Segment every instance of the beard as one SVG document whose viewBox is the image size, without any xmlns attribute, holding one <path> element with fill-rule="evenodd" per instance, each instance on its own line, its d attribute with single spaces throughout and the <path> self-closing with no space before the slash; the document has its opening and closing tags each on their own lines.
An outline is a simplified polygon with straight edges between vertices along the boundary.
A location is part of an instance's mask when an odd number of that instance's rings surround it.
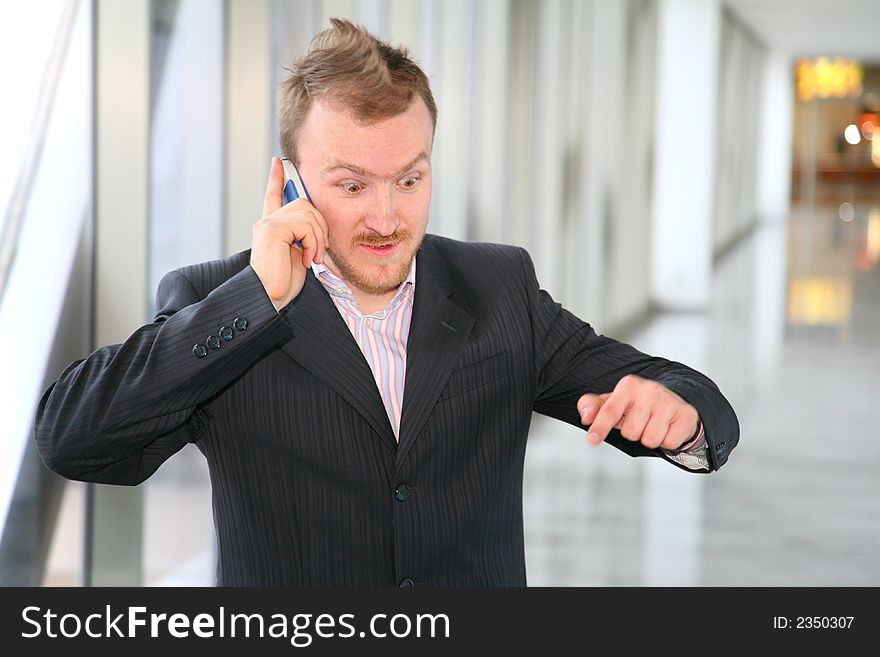
<svg viewBox="0 0 880 657">
<path fill-rule="evenodd" d="M 401 229 L 388 236 L 383 236 L 372 233 L 362 233 L 353 237 L 348 250 L 327 249 L 327 253 L 340 278 L 350 285 L 369 294 L 386 294 L 397 289 L 406 278 L 410 270 L 413 258 L 420 247 L 423 236 L 416 242 L 410 230 Z M 368 271 L 356 264 L 352 252 L 357 253 L 362 245 L 376 247 L 388 244 L 397 244 L 395 251 L 387 256 L 378 256 L 367 254 L 362 256 L 372 261 Z"/>
</svg>

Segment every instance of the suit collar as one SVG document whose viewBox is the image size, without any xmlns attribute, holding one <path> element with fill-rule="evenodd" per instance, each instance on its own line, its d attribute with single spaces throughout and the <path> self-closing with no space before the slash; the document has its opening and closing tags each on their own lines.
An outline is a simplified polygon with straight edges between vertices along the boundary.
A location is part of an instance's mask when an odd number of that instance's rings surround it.
<svg viewBox="0 0 880 657">
<path fill-rule="evenodd" d="M 458 287 L 452 277 L 452 270 L 436 247 L 432 237 L 427 236 L 417 256 L 418 284 L 416 285 L 412 319 L 407 348 L 407 366 L 397 459 L 398 466 L 402 463 L 419 436 L 465 345 L 474 325 L 474 317 L 454 301 Z"/>
<path fill-rule="evenodd" d="M 359 347 L 327 292 L 311 270 L 307 270 L 304 286 L 300 294 L 287 308 L 287 319 L 293 329 L 293 338 L 282 344 L 281 349 L 317 377 L 333 388 L 370 424 L 377 434 L 389 448 L 396 449 L 396 441 L 372 373 Z"/>
<path fill-rule="evenodd" d="M 425 424 L 473 328 L 474 317 L 454 301 L 458 286 L 448 264 L 438 250 L 432 236 L 427 235 L 416 257 L 418 277 L 413 305 L 413 313 L 407 345 L 407 362 L 403 404 L 398 444 L 395 438 L 372 373 L 361 351 L 329 295 L 309 268 L 303 290 L 287 309 L 287 316 L 295 336 L 280 348 L 313 374 L 335 389 L 372 427 L 381 440 L 390 448 L 397 448 L 398 466 L 408 454 Z"/>
</svg>

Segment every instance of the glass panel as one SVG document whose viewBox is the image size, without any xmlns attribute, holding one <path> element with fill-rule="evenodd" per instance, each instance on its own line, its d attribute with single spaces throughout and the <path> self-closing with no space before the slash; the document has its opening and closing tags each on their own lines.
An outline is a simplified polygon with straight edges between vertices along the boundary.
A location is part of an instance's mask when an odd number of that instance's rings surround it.
<svg viewBox="0 0 880 657">
<path fill-rule="evenodd" d="M 154 294 L 159 281 L 166 272 L 186 265 L 218 258 L 222 256 L 223 142 L 223 5 L 212 0 L 182 0 L 153 3 L 153 30 L 151 46 L 152 94 L 150 209 L 150 295 Z M 169 460 L 146 482 L 144 518 L 144 581 L 146 585 L 214 585 L 214 544 L 209 475 L 204 457 L 191 444 Z"/>
</svg>

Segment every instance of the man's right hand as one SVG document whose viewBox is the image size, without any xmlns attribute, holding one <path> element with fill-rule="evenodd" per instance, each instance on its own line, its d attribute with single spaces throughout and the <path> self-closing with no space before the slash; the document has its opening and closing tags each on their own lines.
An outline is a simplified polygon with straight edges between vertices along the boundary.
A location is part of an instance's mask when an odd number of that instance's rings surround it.
<svg viewBox="0 0 880 657">
<path fill-rule="evenodd" d="M 262 283 L 276 310 L 280 310 L 299 294 L 304 284 L 306 271 L 313 260 L 318 263 L 322 263 L 329 244 L 327 223 L 320 213 L 307 199 L 301 198 L 287 205 L 283 205 L 283 188 L 285 183 L 282 163 L 279 158 L 273 156 L 264 203 L 262 219 L 255 223 L 252 232 L 252 248 L 250 263 Z"/>
</svg>

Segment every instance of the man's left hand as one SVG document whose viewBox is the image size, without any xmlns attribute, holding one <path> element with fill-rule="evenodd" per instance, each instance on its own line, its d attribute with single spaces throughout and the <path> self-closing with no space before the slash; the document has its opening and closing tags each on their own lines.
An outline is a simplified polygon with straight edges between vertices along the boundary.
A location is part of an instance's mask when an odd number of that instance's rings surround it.
<svg viewBox="0 0 880 657">
<path fill-rule="evenodd" d="M 627 375 L 619 381 L 612 392 L 601 394 L 583 394 L 576 403 L 582 424 L 590 426 L 587 436 L 588 444 L 597 445 L 604 441 L 612 428 L 617 428 L 625 439 L 635 442 L 640 442 L 646 447 L 653 449 L 659 447 L 669 450 L 675 450 L 694 436 L 698 427 L 699 417 L 696 409 L 662 384 L 633 375 Z"/>
</svg>

